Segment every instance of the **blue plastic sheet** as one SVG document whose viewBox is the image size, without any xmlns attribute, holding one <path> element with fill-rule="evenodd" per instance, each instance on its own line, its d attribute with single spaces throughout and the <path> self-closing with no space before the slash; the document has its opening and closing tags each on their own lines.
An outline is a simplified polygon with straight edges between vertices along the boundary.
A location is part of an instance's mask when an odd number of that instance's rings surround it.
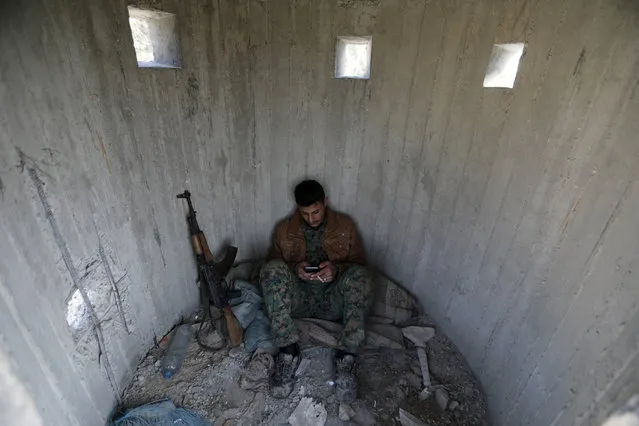
<svg viewBox="0 0 639 426">
<path fill-rule="evenodd" d="M 258 286 L 253 285 L 249 282 L 242 279 L 236 278 L 234 282 L 235 288 L 241 290 L 241 296 L 230 301 L 231 308 L 238 321 L 244 330 L 244 347 L 246 352 L 251 353 L 259 348 L 273 353 L 276 349 L 272 339 L 270 323 L 269 319 L 263 310 L 262 297 Z"/>
<path fill-rule="evenodd" d="M 187 426 L 211 426 L 209 423 L 196 413 L 182 408 L 177 408 L 169 399 L 147 404 L 129 410 L 125 415 L 110 423 L 111 426 L 172 426 L 176 425 Z"/>
</svg>

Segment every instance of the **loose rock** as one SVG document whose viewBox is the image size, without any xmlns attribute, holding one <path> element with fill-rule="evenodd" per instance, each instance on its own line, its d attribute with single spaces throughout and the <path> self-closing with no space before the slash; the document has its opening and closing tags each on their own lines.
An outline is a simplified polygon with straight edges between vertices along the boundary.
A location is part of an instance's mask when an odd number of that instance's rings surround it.
<svg viewBox="0 0 639 426">
<path fill-rule="evenodd" d="M 233 381 L 226 389 L 224 395 L 224 399 L 230 407 L 236 408 L 244 407 L 252 401 L 254 397 L 254 393 L 248 390 L 245 390 L 240 387 L 237 382 Z"/>
<path fill-rule="evenodd" d="M 428 399 L 432 396 L 433 392 L 433 390 L 432 386 L 428 386 L 421 390 L 421 391 L 419 394 L 419 399 L 420 401 L 424 401 Z"/>
<path fill-rule="evenodd" d="M 231 409 L 225 410 L 218 418 L 215 423 L 215 426 L 222 426 L 226 425 L 229 420 L 234 420 L 238 418 L 241 414 L 242 410 L 237 408 L 233 408 Z"/>
<path fill-rule="evenodd" d="M 312 398 L 306 397 L 301 399 L 301 400 L 297 407 L 288 419 L 291 426 L 323 426 L 326 422 L 327 416 L 327 412 L 322 403 L 315 403 Z"/>
<path fill-rule="evenodd" d="M 242 416 L 239 423 L 245 426 L 253 425 L 257 425 L 261 423 L 261 418 L 266 406 L 265 399 L 265 395 L 261 392 L 256 394 L 253 401 L 247 410 Z"/>
<path fill-rule="evenodd" d="M 438 388 L 435 392 L 435 399 L 438 406 L 442 411 L 446 410 L 448 404 L 449 398 L 448 392 L 444 389 L 442 388 Z"/>
<path fill-rule="evenodd" d="M 452 411 L 456 410 L 459 406 L 460 405 L 459 402 L 453 400 L 453 401 L 450 402 L 449 405 L 448 409 Z"/>
<path fill-rule="evenodd" d="M 399 412 L 399 416 L 400 422 L 403 426 L 425 426 L 425 424 L 415 416 L 400 408 Z"/>
<path fill-rule="evenodd" d="M 299 377 L 303 375 L 306 371 L 310 365 L 310 360 L 305 358 L 303 359 L 302 359 L 295 373 L 295 377 Z"/>
<path fill-rule="evenodd" d="M 355 410 L 349 405 L 351 404 L 342 403 L 339 407 L 339 416 L 340 420 L 344 421 L 348 421 L 349 420 L 355 416 Z"/>
<path fill-rule="evenodd" d="M 376 424 L 376 420 L 375 417 L 368 408 L 364 404 L 360 404 L 355 413 L 355 416 L 351 419 L 359 425 L 364 426 L 371 426 Z"/>
<path fill-rule="evenodd" d="M 244 354 L 244 349 L 243 345 L 238 346 L 240 347 L 235 347 L 230 349 L 228 353 L 229 356 L 233 358 L 241 358 Z"/>
<path fill-rule="evenodd" d="M 421 376 L 411 372 L 409 372 L 406 377 L 406 379 L 409 385 L 415 389 L 419 390 L 422 386 L 422 381 Z"/>
</svg>

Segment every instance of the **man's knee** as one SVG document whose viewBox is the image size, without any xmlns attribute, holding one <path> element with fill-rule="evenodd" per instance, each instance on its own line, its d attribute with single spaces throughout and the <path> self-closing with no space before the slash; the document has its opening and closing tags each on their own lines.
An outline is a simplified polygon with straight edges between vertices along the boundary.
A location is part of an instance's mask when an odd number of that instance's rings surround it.
<svg viewBox="0 0 639 426">
<path fill-rule="evenodd" d="M 371 273 L 365 266 L 357 264 L 353 264 L 348 267 L 343 273 L 343 277 L 342 282 L 347 286 L 354 286 L 360 289 L 365 293 L 371 293 L 373 285 L 373 277 Z"/>
<path fill-rule="evenodd" d="M 275 273 L 288 272 L 289 270 L 288 265 L 281 259 L 271 259 L 273 260 L 266 261 L 263 265 L 261 269 L 260 274 L 261 275 L 265 273 Z"/>
<path fill-rule="evenodd" d="M 285 286 L 290 286 L 291 274 L 289 267 L 283 260 L 279 259 L 267 261 L 260 270 L 260 284 L 264 292 Z"/>
<path fill-rule="evenodd" d="M 342 301 L 345 313 L 349 312 L 358 312 L 361 314 L 368 312 L 372 303 L 373 295 L 373 277 L 370 271 L 365 267 L 361 265 L 351 265 L 343 274 L 340 280 L 340 292 L 343 298 Z"/>
</svg>

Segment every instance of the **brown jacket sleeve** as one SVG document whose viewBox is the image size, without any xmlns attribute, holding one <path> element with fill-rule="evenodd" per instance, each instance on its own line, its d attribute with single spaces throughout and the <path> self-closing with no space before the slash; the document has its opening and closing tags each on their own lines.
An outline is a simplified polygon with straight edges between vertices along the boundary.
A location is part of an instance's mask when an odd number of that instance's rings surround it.
<svg viewBox="0 0 639 426">
<path fill-rule="evenodd" d="M 348 255 L 348 263 L 355 263 L 365 265 L 366 261 L 366 257 L 362 241 L 359 232 L 355 223 L 351 221 L 351 228 L 350 247 Z"/>
<path fill-rule="evenodd" d="M 282 232 L 281 229 L 284 223 L 278 223 L 275 227 L 273 232 L 271 244 L 267 256 L 267 260 L 279 259 L 283 259 L 283 256 L 281 248 L 281 240 L 280 236 Z"/>
<path fill-rule="evenodd" d="M 267 260 L 273 260 L 280 259 L 284 261 L 289 267 L 293 271 L 295 271 L 295 267 L 297 263 L 289 259 L 285 259 L 282 249 L 282 245 L 286 237 L 287 231 L 287 219 L 277 224 L 274 230 L 271 245 L 268 252 L 267 256 Z"/>
<path fill-rule="evenodd" d="M 353 220 L 350 217 L 348 226 L 349 228 L 349 251 L 344 261 L 337 263 L 338 271 L 338 276 L 347 270 L 352 264 L 366 265 L 366 257 L 362 241 L 357 226 Z"/>
</svg>

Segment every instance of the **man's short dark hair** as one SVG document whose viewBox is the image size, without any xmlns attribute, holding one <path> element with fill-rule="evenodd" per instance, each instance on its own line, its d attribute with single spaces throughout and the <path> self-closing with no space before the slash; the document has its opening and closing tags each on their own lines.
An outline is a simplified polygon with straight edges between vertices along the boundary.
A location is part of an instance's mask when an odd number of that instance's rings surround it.
<svg viewBox="0 0 639 426">
<path fill-rule="evenodd" d="M 321 184 L 314 180 L 304 180 L 296 186 L 294 192 L 296 204 L 299 206 L 304 207 L 310 206 L 318 202 L 323 202 L 325 198 L 325 193 Z"/>
</svg>

